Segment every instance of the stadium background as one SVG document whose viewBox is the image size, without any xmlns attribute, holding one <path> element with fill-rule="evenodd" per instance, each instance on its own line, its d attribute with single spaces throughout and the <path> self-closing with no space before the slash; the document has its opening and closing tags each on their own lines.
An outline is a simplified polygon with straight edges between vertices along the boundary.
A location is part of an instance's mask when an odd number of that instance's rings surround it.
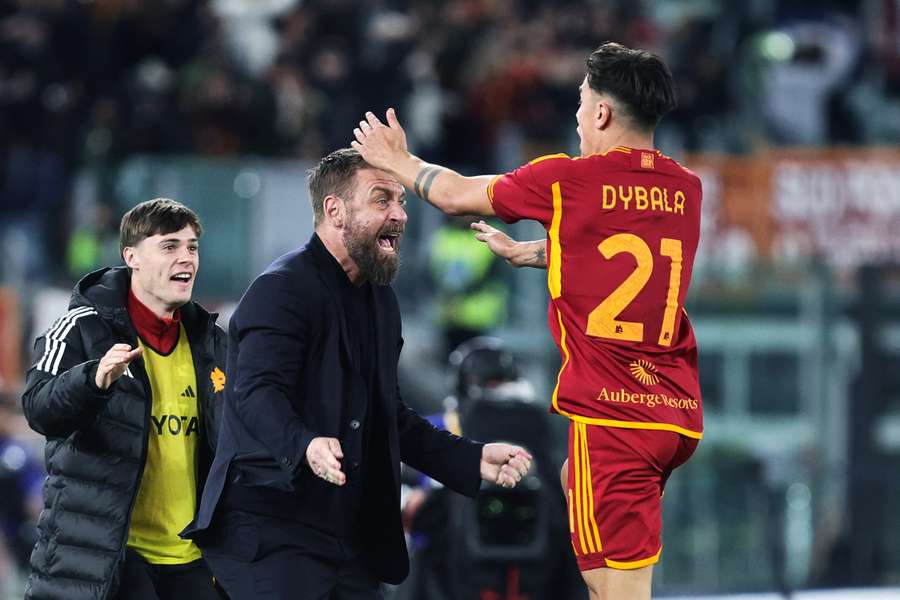
<svg viewBox="0 0 900 600">
<path fill-rule="evenodd" d="M 900 266 L 900 4 L 894 0 L 829 1 L 769 0 L 735 3 L 712 0 L 612 1 L 574 0 L 322 1 L 268 0 L 0 0 L 0 391 L 0 464 L 8 475 L 26 471 L 42 443 L 24 426 L 17 405 L 32 339 L 64 310 L 73 281 L 91 268 L 118 262 L 117 223 L 124 210 L 156 195 L 176 198 L 198 211 L 206 226 L 195 298 L 226 316 L 252 277 L 277 255 L 305 242 L 312 229 L 303 173 L 322 154 L 349 143 L 351 130 L 365 110 L 397 106 L 415 153 L 467 173 L 504 172 L 537 155 L 561 151 L 577 154 L 574 113 L 585 55 L 601 41 L 613 40 L 663 55 L 677 78 L 680 106 L 658 130 L 658 148 L 700 173 L 705 186 L 703 236 L 688 304 L 700 346 L 707 434 L 695 458 L 671 480 L 666 493 L 665 553 L 655 575 L 655 594 L 676 596 L 839 588 L 881 588 L 870 596 L 842 590 L 834 598 L 900 596 L 900 516 Z M 437 411 L 448 389 L 428 256 L 430 236 L 443 224 L 441 214 L 412 198 L 398 288 L 407 342 L 401 367 L 406 400 L 424 412 Z M 493 330 L 521 359 L 540 399 L 547 398 L 560 361 L 545 329 L 546 292 L 542 272 L 501 268 L 498 272 L 508 296 L 506 318 Z M 0 543 L 0 598 L 21 598 L 15 544 L 30 533 L 36 478 L 5 478 L 4 498 L 23 495 L 26 516 L 4 513 Z M 519 238 L 541 235 L 532 225 L 507 228 Z"/>
</svg>

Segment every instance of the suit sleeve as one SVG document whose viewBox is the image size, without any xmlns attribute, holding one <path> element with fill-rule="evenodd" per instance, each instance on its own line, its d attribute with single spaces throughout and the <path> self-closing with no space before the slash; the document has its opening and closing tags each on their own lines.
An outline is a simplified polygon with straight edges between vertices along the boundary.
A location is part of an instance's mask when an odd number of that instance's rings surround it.
<svg viewBox="0 0 900 600">
<path fill-rule="evenodd" d="M 488 186 L 488 195 L 497 216 L 507 223 L 513 223 L 523 219 L 535 220 L 549 227 L 553 216 L 554 207 L 553 184 L 566 178 L 568 167 L 572 160 L 564 153 L 537 158 L 509 173 L 497 176 Z"/>
<path fill-rule="evenodd" d="M 106 390 L 100 390 L 95 383 L 96 370 L 99 359 L 88 359 L 84 351 L 81 330 L 85 319 L 93 318 L 96 312 L 88 308 L 78 308 L 59 318 L 35 343 L 32 364 L 27 373 L 25 386 L 22 398 L 23 412 L 31 428 L 47 437 L 66 437 L 75 431 L 88 425 L 105 406 L 115 384 Z"/>
<path fill-rule="evenodd" d="M 308 314 L 304 314 L 304 299 L 297 294 L 286 277 L 275 273 L 269 273 L 258 278 L 246 293 L 236 314 L 236 338 L 238 346 L 234 368 L 234 385 L 235 409 L 242 422 L 254 437 L 264 445 L 274 459 L 294 478 L 304 462 L 306 449 L 315 435 L 302 420 L 293 407 L 290 399 L 297 382 L 302 380 L 307 343 L 310 331 Z"/>
<path fill-rule="evenodd" d="M 459 493 L 469 496 L 475 496 L 479 490 L 481 481 L 480 466 L 483 444 L 450 433 L 433 425 L 406 405 L 403 401 L 398 386 L 397 393 L 397 420 L 401 461 Z"/>
<path fill-rule="evenodd" d="M 398 406 L 397 413 L 401 461 L 459 493 L 469 496 L 475 496 L 479 489 L 481 481 L 480 464 L 483 444 L 450 433 L 434 426 L 410 408 L 398 397 Z"/>
</svg>

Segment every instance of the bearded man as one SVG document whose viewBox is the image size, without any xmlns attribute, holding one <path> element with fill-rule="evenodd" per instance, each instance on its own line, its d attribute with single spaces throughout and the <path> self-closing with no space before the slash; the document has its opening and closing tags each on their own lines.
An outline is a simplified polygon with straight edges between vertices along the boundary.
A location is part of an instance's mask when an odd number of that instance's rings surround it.
<svg viewBox="0 0 900 600">
<path fill-rule="evenodd" d="M 199 543 L 214 573 L 233 600 L 289 598 L 302 599 L 382 599 L 381 582 L 400 583 L 408 572 L 408 559 L 400 515 L 400 460 L 463 494 L 474 496 L 483 480 L 512 488 L 530 467 L 531 457 L 523 448 L 499 443 L 483 445 L 435 428 L 401 402 L 397 384 L 397 365 L 402 344 L 399 305 L 390 284 L 398 269 L 400 241 L 407 221 L 403 188 L 393 176 L 369 166 L 355 150 L 345 149 L 328 154 L 308 175 L 316 231 L 306 246 L 277 259 L 248 289 L 230 320 L 225 402 L 217 452 L 196 519 L 183 534 Z"/>
</svg>

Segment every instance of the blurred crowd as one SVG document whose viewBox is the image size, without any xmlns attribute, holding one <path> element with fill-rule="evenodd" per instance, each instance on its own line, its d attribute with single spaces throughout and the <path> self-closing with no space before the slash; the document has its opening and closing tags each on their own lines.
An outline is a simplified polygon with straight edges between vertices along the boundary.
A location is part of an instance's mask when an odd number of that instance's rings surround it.
<svg viewBox="0 0 900 600">
<path fill-rule="evenodd" d="M 897 6 L 887 0 L 810 2 L 774 0 L 753 3 L 513 0 L 381 0 L 376 2 L 272 0 L 0 0 L 0 237 L 7 254 L 22 258 L 4 266 L 4 281 L 43 278 L 65 253 L 74 227 L 70 204 L 72 173 L 82 166 L 111 170 L 124 158 L 136 154 L 291 157 L 311 160 L 348 143 L 351 130 L 365 110 L 397 106 L 415 150 L 433 160 L 469 171 L 495 172 L 508 169 L 535 155 L 573 148 L 576 92 L 587 52 L 605 39 L 659 52 L 673 68 L 681 104 L 661 130 L 659 143 L 672 155 L 695 151 L 747 152 L 768 144 L 858 143 L 900 140 L 900 49 L 896 48 Z M 99 196 L 108 203 L 115 189 L 99 189 Z"/>
</svg>

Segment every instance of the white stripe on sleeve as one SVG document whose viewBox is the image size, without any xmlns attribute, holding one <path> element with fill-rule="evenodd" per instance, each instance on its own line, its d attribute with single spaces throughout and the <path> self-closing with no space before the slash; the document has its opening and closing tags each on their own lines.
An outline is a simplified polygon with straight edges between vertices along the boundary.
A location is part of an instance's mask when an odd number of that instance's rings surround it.
<svg viewBox="0 0 900 600">
<path fill-rule="evenodd" d="M 56 322 L 48 331 L 45 337 L 45 346 L 44 353 L 37 365 L 37 369 L 56 375 L 66 348 L 65 338 L 74 326 L 78 319 L 85 316 L 98 314 L 92 307 L 80 307 L 70 311 Z"/>
</svg>

